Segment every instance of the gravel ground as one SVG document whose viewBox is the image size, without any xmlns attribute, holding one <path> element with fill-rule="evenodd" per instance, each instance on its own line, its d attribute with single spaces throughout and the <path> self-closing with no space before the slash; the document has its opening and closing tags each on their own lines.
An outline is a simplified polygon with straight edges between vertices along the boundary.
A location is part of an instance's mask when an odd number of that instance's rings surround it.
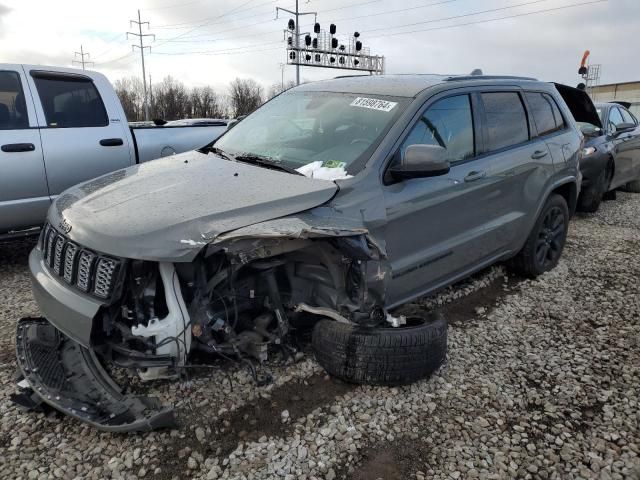
<svg viewBox="0 0 640 480">
<path fill-rule="evenodd" d="M 27 278 L 26 257 L 32 245 L 26 241 L 0 246 L 0 478 L 120 478 L 335 479 L 554 478 L 640 479 L 640 195 L 619 194 L 616 202 L 606 202 L 596 215 L 579 215 L 572 223 L 564 257 L 556 269 L 533 281 L 510 276 L 504 266 L 493 267 L 439 294 L 404 307 L 407 312 L 442 307 L 450 320 L 448 361 L 432 378 L 404 388 L 358 387 L 328 379 L 312 358 L 305 356 L 293 365 L 270 366 L 277 382 L 265 388 L 256 388 L 245 371 L 232 366 L 195 373 L 189 383 L 158 383 L 149 386 L 151 392 L 176 405 L 183 425 L 178 429 L 141 435 L 102 434 L 58 414 L 25 414 L 12 405 L 7 396 L 14 391 L 13 331 L 17 317 L 37 314 Z"/>
</svg>

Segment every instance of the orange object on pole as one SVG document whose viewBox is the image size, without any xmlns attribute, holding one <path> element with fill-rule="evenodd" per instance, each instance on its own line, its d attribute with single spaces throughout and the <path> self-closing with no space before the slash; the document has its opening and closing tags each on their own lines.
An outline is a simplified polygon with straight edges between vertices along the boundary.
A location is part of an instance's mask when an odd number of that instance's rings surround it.
<svg viewBox="0 0 640 480">
<path fill-rule="evenodd" d="M 588 72 L 588 68 L 586 67 L 586 63 L 588 58 L 590 54 L 590 50 L 586 50 L 583 55 L 582 59 L 578 73 L 580 74 L 578 75 L 586 76 Z"/>
</svg>

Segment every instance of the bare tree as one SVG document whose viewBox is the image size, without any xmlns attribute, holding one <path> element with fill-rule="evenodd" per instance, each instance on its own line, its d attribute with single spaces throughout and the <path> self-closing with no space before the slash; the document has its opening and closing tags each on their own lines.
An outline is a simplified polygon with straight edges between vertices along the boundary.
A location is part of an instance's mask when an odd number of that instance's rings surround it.
<svg viewBox="0 0 640 480">
<path fill-rule="evenodd" d="M 162 81 L 151 86 L 150 105 L 151 118 L 161 118 L 165 120 L 172 120 L 186 118 L 226 118 L 228 110 L 226 96 L 216 93 L 210 86 L 189 88 L 180 81 L 168 75 Z M 115 81 L 115 89 L 127 117 L 128 121 L 140 121 L 144 119 L 144 96 L 142 82 L 138 77 L 126 77 Z M 262 101 L 261 95 L 262 91 L 260 86 L 254 81 L 244 81 L 241 95 L 245 106 L 244 110 L 250 111 L 258 107 Z M 247 102 L 247 98 L 251 99 L 253 104 Z M 250 107 L 245 105 L 255 105 Z"/>
<path fill-rule="evenodd" d="M 205 87 L 196 87 L 192 89 L 190 95 L 191 97 L 192 113 L 193 118 L 221 118 L 226 116 L 222 99 L 217 95 L 211 87 L 207 86 Z"/>
<path fill-rule="evenodd" d="M 115 91 L 119 98 L 125 112 L 126 116 L 129 121 L 138 121 L 144 119 L 143 102 L 144 96 L 142 82 L 138 77 L 132 76 L 117 80 L 115 83 Z"/>
<path fill-rule="evenodd" d="M 236 117 L 249 114 L 260 106 L 263 102 L 263 89 L 254 79 L 244 79 L 236 78 L 230 85 L 229 89 L 230 105 L 233 115 Z"/>
<path fill-rule="evenodd" d="M 294 81 L 290 80 L 284 84 L 284 89 L 282 84 L 281 83 L 277 83 L 272 85 L 269 90 L 268 97 L 266 98 L 270 99 L 289 89 L 294 87 L 296 85 Z"/>
</svg>

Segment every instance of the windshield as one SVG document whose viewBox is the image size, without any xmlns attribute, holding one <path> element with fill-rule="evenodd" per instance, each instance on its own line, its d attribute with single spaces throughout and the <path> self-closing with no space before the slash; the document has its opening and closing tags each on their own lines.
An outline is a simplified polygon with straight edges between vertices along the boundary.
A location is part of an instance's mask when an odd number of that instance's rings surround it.
<svg viewBox="0 0 640 480">
<path fill-rule="evenodd" d="M 229 131 L 215 143 L 215 147 L 234 156 L 259 156 L 296 169 L 305 166 L 300 172 L 308 176 L 318 167 L 324 169 L 338 169 L 353 175 L 360 170 L 408 101 L 404 98 L 323 92 L 290 92 L 279 96 L 264 105 Z"/>
</svg>

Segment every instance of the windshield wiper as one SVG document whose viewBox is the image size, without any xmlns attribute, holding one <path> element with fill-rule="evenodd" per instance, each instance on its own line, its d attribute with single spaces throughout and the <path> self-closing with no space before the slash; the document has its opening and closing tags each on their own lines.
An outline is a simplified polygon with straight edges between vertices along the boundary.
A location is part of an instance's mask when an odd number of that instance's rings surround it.
<svg viewBox="0 0 640 480">
<path fill-rule="evenodd" d="M 229 154 L 225 152 L 221 149 L 217 147 L 208 147 L 209 151 L 227 160 L 233 160 L 233 159 L 230 154 Z"/>
<path fill-rule="evenodd" d="M 272 159 L 258 155 L 252 154 L 242 154 L 234 157 L 235 160 L 251 164 L 258 165 L 277 170 L 280 170 L 291 174 L 300 175 L 304 175 L 295 169 Z"/>
</svg>

